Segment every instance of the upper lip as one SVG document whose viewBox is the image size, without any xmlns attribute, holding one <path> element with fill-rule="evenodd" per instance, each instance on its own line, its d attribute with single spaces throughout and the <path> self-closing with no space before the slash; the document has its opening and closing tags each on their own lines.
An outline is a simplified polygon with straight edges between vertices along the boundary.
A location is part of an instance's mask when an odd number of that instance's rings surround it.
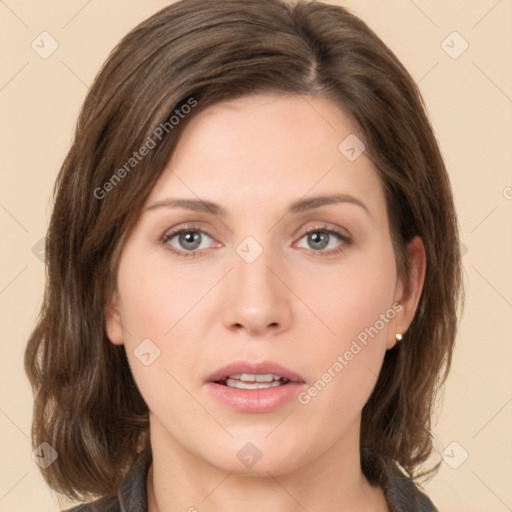
<svg viewBox="0 0 512 512">
<path fill-rule="evenodd" d="M 259 362 L 253 361 L 247 361 L 239 360 L 228 364 L 217 370 L 211 374 L 206 378 L 206 381 L 211 382 L 218 382 L 230 375 L 244 374 L 253 374 L 257 375 L 266 374 L 271 374 L 278 375 L 287 379 L 292 382 L 305 383 L 304 379 L 298 374 L 278 363 L 270 361 L 263 361 Z"/>
</svg>

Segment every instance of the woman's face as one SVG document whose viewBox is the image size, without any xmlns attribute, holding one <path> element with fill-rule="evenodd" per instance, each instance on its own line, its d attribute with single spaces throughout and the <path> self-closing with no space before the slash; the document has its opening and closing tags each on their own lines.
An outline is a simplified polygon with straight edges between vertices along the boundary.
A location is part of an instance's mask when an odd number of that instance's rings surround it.
<svg viewBox="0 0 512 512">
<path fill-rule="evenodd" d="M 405 331 L 413 313 L 403 305 L 402 287 L 397 276 L 383 189 L 376 173 L 355 137 L 362 138 L 348 117 L 325 99 L 299 96 L 254 95 L 210 107 L 189 123 L 168 165 L 147 200 L 146 207 L 123 250 L 117 274 L 117 289 L 107 313 L 107 331 L 112 343 L 124 343 L 133 375 L 150 411 L 152 440 L 226 471 L 284 474 L 329 454 L 350 453 L 358 449 L 361 410 L 373 390 L 387 349 L 395 344 L 395 333 Z"/>
</svg>

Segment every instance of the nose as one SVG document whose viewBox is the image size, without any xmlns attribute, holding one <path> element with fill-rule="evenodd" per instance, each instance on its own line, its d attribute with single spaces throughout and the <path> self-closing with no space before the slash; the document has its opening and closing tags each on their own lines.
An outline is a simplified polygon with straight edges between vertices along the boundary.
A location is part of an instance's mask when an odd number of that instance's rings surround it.
<svg viewBox="0 0 512 512">
<path fill-rule="evenodd" d="M 234 267 L 229 277 L 229 291 L 224 302 L 223 321 L 226 328 L 230 330 L 244 330 L 254 336 L 279 333 L 288 329 L 292 319 L 291 300 L 293 295 L 286 285 L 287 280 L 283 268 L 276 259 L 272 257 L 269 250 L 265 249 L 256 260 L 249 263 L 237 254 L 234 260 Z"/>
</svg>

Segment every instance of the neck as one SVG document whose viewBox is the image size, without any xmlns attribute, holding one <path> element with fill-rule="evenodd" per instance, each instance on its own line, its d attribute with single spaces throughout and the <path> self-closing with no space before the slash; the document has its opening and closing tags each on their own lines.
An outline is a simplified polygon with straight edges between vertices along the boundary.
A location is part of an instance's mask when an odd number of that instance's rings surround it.
<svg viewBox="0 0 512 512">
<path fill-rule="evenodd" d="M 256 474 L 247 473 L 243 474 L 237 470 L 222 469 L 188 451 L 171 436 L 158 421 L 153 418 L 150 422 L 150 432 L 153 456 L 153 461 L 148 474 L 148 512 L 173 512 L 177 510 L 192 512 L 234 512 L 242 509 L 246 512 L 258 512 L 268 510 L 283 512 L 336 510 L 350 512 L 389 512 L 382 489 L 371 487 L 361 471 L 359 449 L 359 426 L 323 453 L 313 458 L 306 464 L 286 473 L 261 471 Z"/>
</svg>

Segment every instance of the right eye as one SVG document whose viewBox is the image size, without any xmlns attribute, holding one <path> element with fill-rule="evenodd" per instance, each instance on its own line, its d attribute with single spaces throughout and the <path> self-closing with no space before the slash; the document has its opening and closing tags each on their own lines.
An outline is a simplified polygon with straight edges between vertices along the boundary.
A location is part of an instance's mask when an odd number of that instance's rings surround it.
<svg viewBox="0 0 512 512">
<path fill-rule="evenodd" d="M 198 252 L 208 248 L 208 244 L 203 244 L 205 241 L 205 237 L 213 240 L 206 232 L 194 227 L 183 227 L 179 229 L 163 235 L 161 242 L 163 245 L 178 256 L 183 257 L 196 257 Z"/>
</svg>

